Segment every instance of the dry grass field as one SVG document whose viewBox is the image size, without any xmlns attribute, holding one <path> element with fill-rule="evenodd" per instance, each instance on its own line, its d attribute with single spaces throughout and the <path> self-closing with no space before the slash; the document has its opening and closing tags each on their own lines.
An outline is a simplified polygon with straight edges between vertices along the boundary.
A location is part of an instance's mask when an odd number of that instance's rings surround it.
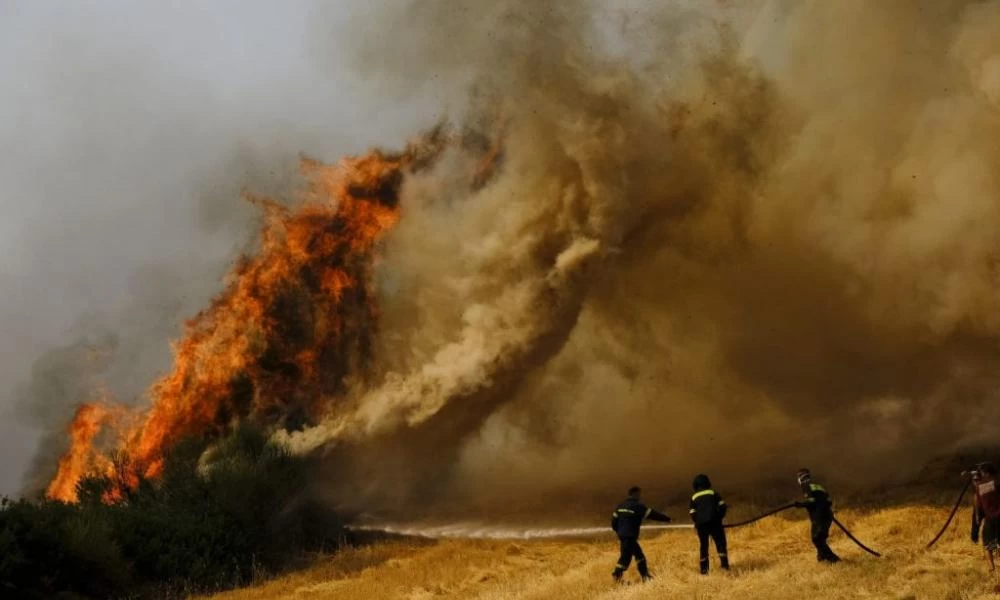
<svg viewBox="0 0 1000 600">
<path fill-rule="evenodd" d="M 814 599 L 973 600 L 997 597 L 980 548 L 968 539 L 968 508 L 963 511 L 944 538 L 930 551 L 922 549 L 949 512 L 942 507 L 908 506 L 864 513 L 845 511 L 837 515 L 860 539 L 883 553 L 883 559 L 866 555 L 835 528 L 830 545 L 846 560 L 838 565 L 818 564 L 808 538 L 808 523 L 800 515 L 780 516 L 729 532 L 733 572 L 720 572 L 713 553 L 713 571 L 708 577 L 697 574 L 697 539 L 691 530 L 650 531 L 642 537 L 655 581 L 641 585 L 633 566 L 628 575 L 628 585 L 614 586 L 610 576 L 618 552 L 611 532 L 604 539 L 519 541 L 471 540 L 396 540 L 350 550 L 317 561 L 312 567 L 250 588 L 216 595 L 211 600 L 349 600 L 458 598 L 479 600 L 676 599 L 694 600 L 749 599 L 793 600 Z"/>
</svg>

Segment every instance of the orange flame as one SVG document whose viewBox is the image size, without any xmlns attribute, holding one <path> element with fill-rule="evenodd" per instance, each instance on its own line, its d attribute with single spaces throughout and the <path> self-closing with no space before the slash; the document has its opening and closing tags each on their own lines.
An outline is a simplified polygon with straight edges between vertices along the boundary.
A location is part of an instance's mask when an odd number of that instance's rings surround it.
<svg viewBox="0 0 1000 600">
<path fill-rule="evenodd" d="M 60 458 L 57 475 L 48 487 L 47 496 L 69 502 L 75 502 L 77 498 L 76 484 L 84 474 L 100 472 L 107 473 L 112 467 L 111 460 L 95 451 L 93 447 L 94 442 L 103 427 L 113 421 L 115 411 L 108 405 L 102 402 L 81 405 L 77 410 L 73 420 L 68 429 L 70 437 L 70 449 Z"/>
<path fill-rule="evenodd" d="M 161 473 L 165 451 L 185 437 L 217 438 L 243 418 L 267 426 L 293 428 L 313 422 L 330 408 L 329 401 L 345 395 L 346 378 L 362 370 L 369 360 L 377 313 L 371 281 L 375 247 L 381 236 L 397 222 L 399 193 L 405 174 L 431 166 L 449 142 L 438 128 L 411 144 L 399 155 L 376 151 L 329 166 L 303 158 L 300 165 L 309 185 L 304 204 L 293 211 L 266 199 L 249 198 L 264 211 L 260 248 L 255 255 L 243 257 L 227 278 L 228 285 L 207 309 L 186 323 L 184 335 L 174 347 L 174 368 L 150 388 L 151 407 L 120 434 L 117 451 L 123 460 L 112 461 L 94 447 L 102 427 L 120 427 L 105 404 L 82 405 L 70 427 L 71 447 L 59 463 L 58 473 L 47 490 L 48 498 L 76 502 L 76 484 L 89 473 L 107 473 L 120 486 L 136 487 L 140 478 L 153 478 Z M 478 182 L 487 168 L 481 164 L 475 176 Z M 113 500 L 122 496 L 114 490 L 106 497 Z"/>
</svg>

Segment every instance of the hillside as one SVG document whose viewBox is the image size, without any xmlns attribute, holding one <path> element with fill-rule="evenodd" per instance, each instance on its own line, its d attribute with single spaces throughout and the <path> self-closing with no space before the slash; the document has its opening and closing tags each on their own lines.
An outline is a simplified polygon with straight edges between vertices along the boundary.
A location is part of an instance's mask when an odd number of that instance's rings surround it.
<svg viewBox="0 0 1000 600">
<path fill-rule="evenodd" d="M 638 585 L 634 567 L 628 575 L 631 585 L 615 587 L 609 576 L 618 553 L 611 535 L 585 540 L 436 540 L 408 539 L 382 542 L 321 559 L 310 568 L 251 588 L 211 596 L 212 600 L 244 600 L 327 599 L 348 600 L 456 598 L 475 599 L 572 600 L 588 598 L 729 600 L 747 598 L 780 600 L 823 599 L 970 600 L 996 597 L 980 549 L 968 540 L 968 508 L 961 513 L 943 539 L 930 551 L 921 550 L 948 514 L 946 507 L 910 506 L 868 512 L 844 511 L 838 517 L 862 540 L 883 553 L 881 560 L 863 553 L 838 531 L 832 533 L 831 546 L 846 560 L 835 566 L 817 565 L 808 537 L 807 523 L 798 515 L 772 518 L 729 532 L 734 572 L 721 574 L 713 554 L 713 572 L 705 578 L 697 574 L 697 538 L 687 530 L 657 531 L 644 535 L 644 545 L 656 581 Z"/>
</svg>

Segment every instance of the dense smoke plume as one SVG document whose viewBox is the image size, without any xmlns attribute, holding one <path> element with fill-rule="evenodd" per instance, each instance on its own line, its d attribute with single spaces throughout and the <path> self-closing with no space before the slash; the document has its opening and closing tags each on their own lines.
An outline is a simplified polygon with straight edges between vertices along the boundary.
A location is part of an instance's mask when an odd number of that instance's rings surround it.
<svg viewBox="0 0 1000 600">
<path fill-rule="evenodd" d="M 328 441 L 360 440 L 351 462 L 368 456 L 362 488 L 384 499 L 389 484 L 426 498 L 430 485 L 414 462 L 451 467 L 452 450 L 461 456 L 440 494 L 483 507 L 533 502 L 553 491 L 604 492 L 641 480 L 661 489 L 706 469 L 738 484 L 767 479 L 806 463 L 861 484 L 910 475 L 931 455 L 985 440 L 997 422 L 998 293 L 1000 58 L 999 2 L 763 3 L 738 14 L 640 6 L 603 47 L 597 37 L 614 22 L 595 5 L 501 2 L 473 17 L 454 4 L 416 5 L 387 17 L 406 50 L 377 37 L 386 79 L 402 86 L 428 75 L 473 78 L 478 99 L 505 118 L 504 170 L 490 186 L 471 197 L 448 190 L 443 172 L 410 180 L 402 201 L 404 217 L 387 244 L 384 268 L 398 288 L 384 302 L 383 365 L 391 365 L 384 384 L 363 394 L 356 410 L 290 439 L 306 447 Z"/>
<path fill-rule="evenodd" d="M 659 491 L 684 489 L 692 474 L 703 470 L 744 489 L 802 466 L 858 484 L 911 475 L 932 455 L 986 440 L 998 421 L 996 359 L 1000 353 L 1000 262 L 1000 49 L 1000 2 L 765 2 L 706 10 L 703 3 L 604 9 L 597 2 L 551 3 L 505 0 L 471 12 L 458 3 L 415 3 L 371 16 L 372 29 L 359 25 L 359 66 L 388 90 L 439 82 L 444 95 L 468 83 L 473 91 L 457 119 L 485 137 L 484 145 L 451 144 L 425 168 L 404 170 L 397 192 L 400 220 L 386 235 L 373 271 L 379 325 L 363 376 L 333 387 L 305 428 L 276 434 L 300 452 L 327 452 L 330 475 L 316 480 L 345 505 L 408 510 L 459 504 L 476 510 L 552 503 L 553 498 L 615 495 L 635 481 Z M 486 154 L 488 176 L 468 184 Z"/>
</svg>

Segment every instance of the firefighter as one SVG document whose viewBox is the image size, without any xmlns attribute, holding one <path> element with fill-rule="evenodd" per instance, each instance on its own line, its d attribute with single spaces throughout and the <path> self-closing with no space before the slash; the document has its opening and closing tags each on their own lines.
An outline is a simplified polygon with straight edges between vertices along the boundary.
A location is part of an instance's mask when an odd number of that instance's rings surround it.
<svg viewBox="0 0 1000 600">
<path fill-rule="evenodd" d="M 713 540 L 723 570 L 729 570 L 726 535 L 723 522 L 727 509 L 727 505 L 720 495 L 713 490 L 709 477 L 704 474 L 698 474 L 693 481 L 693 488 L 694 492 L 691 498 L 689 511 L 699 539 L 700 565 L 700 573 L 704 575 L 709 573 L 709 538 Z"/>
<path fill-rule="evenodd" d="M 795 507 L 806 508 L 811 522 L 811 540 L 817 551 L 817 560 L 821 562 L 837 563 L 841 560 L 830 548 L 827 543 L 830 528 L 833 522 L 832 500 L 824 487 L 813 482 L 811 472 L 807 469 L 800 469 L 797 473 L 797 480 L 805 496 L 805 500 L 795 503 Z"/>
<path fill-rule="evenodd" d="M 647 518 L 655 521 L 668 522 L 672 521 L 669 517 L 644 505 L 640 500 L 641 492 L 640 487 L 633 487 L 628 490 L 628 498 L 616 507 L 612 517 L 611 527 L 618 536 L 620 543 L 620 557 L 613 573 L 615 582 L 620 582 L 624 573 L 628 568 L 634 556 L 638 571 L 643 581 L 651 580 L 645 556 L 638 542 L 642 521 Z"/>
<path fill-rule="evenodd" d="M 996 468 L 990 463 L 980 463 L 973 471 L 973 482 L 975 494 L 971 539 L 974 543 L 978 541 L 982 528 L 982 541 L 985 553 L 991 572 L 995 572 L 996 568 L 994 555 L 1000 547 L 1000 492 L 997 488 L 997 475 Z"/>
</svg>

